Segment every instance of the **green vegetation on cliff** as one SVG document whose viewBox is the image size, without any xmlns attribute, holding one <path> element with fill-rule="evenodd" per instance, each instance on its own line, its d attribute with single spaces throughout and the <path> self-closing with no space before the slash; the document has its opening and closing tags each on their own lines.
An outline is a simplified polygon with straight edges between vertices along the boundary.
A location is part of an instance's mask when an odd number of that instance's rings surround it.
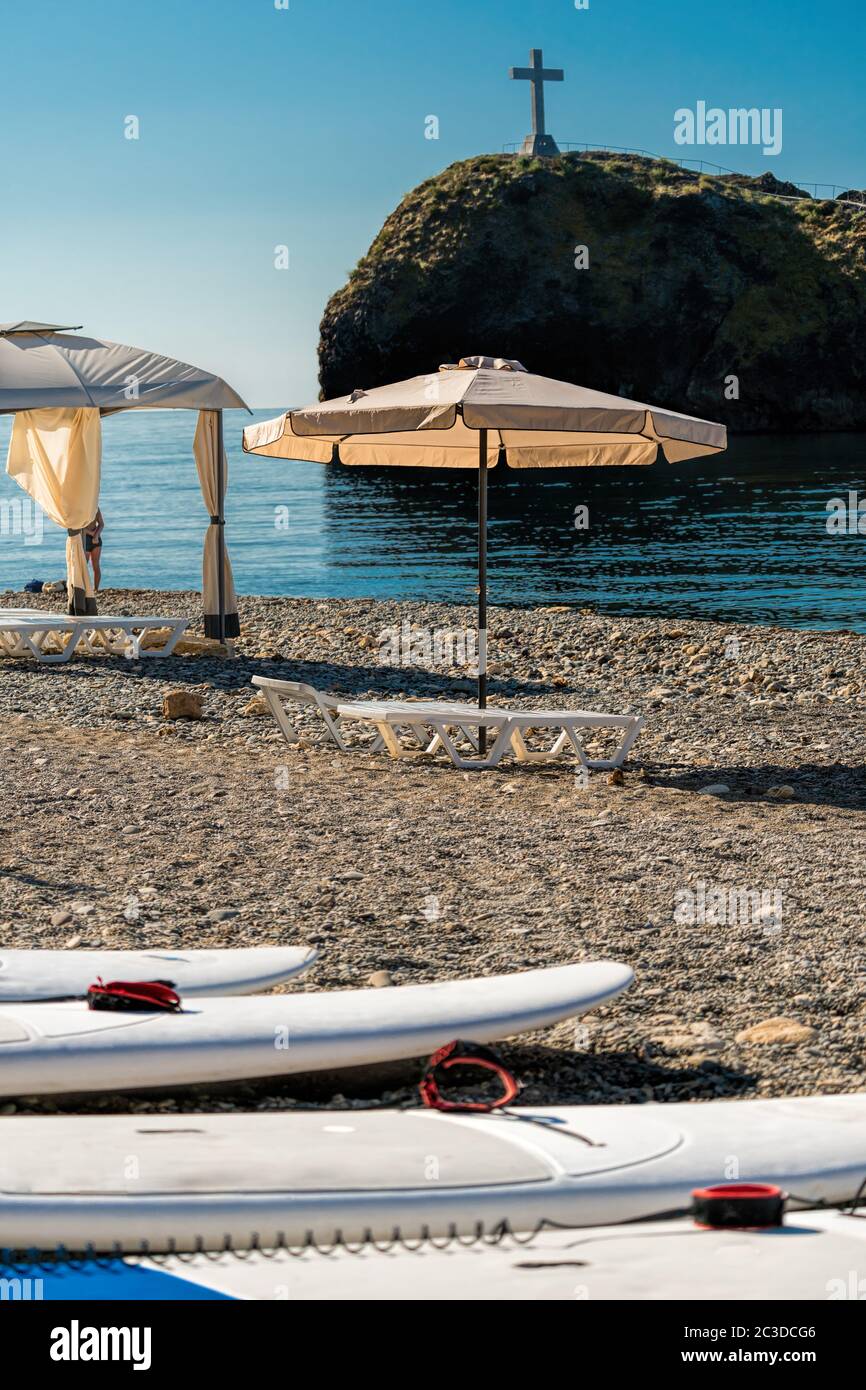
<svg viewBox="0 0 866 1390">
<path fill-rule="evenodd" d="M 405 196 L 345 285 L 329 300 L 321 326 L 320 382 L 325 397 L 437 369 L 438 364 L 476 353 L 519 358 L 530 370 L 724 421 L 735 429 L 866 429 L 866 210 L 826 201 L 786 201 L 768 192 L 796 192 L 770 177 L 705 176 L 660 160 L 595 153 L 539 161 L 510 156 L 483 156 L 453 165 Z M 725 381 L 737 377 L 740 399 L 725 399 Z M 589 268 L 575 267 L 576 247 L 588 247 Z"/>
</svg>

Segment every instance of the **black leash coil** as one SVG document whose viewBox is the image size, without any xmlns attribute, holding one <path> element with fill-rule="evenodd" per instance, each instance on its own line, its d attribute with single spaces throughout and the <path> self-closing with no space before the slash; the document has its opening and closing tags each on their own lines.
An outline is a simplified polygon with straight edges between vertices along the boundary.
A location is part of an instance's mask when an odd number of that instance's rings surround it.
<svg viewBox="0 0 866 1390">
<path fill-rule="evenodd" d="M 202 1237 L 197 1237 L 192 1250 L 179 1249 L 176 1241 L 170 1239 L 165 1250 L 152 1251 L 149 1242 L 143 1240 L 135 1249 L 116 1242 L 109 1251 L 86 1245 L 82 1250 L 71 1250 L 61 1245 L 49 1252 L 36 1249 L 0 1249 L 0 1272 L 13 1272 L 25 1267 L 48 1274 L 60 1264 L 80 1272 L 92 1266 L 108 1272 L 118 1261 L 147 1259 L 156 1264 L 164 1264 L 171 1260 L 186 1264 L 201 1259 L 216 1263 L 227 1257 L 244 1261 L 254 1257 L 273 1259 L 286 1255 L 297 1259 L 311 1253 L 327 1258 L 339 1254 L 360 1255 L 371 1252 L 387 1254 L 397 1250 L 415 1253 L 425 1250 L 500 1246 L 508 1242 L 520 1247 L 530 1244 L 544 1228 L 555 1227 L 556 1223 L 541 1221 L 529 1232 L 516 1232 L 506 1220 L 488 1229 L 479 1220 L 470 1233 L 461 1233 L 455 1223 L 450 1223 L 445 1235 L 435 1235 L 427 1224 L 422 1225 L 417 1236 L 406 1237 L 397 1226 L 387 1238 L 376 1237 L 369 1227 L 358 1240 L 350 1241 L 338 1229 L 328 1243 L 318 1240 L 309 1230 L 301 1243 L 290 1243 L 281 1232 L 272 1244 L 262 1245 L 258 1232 L 253 1232 L 239 1248 L 230 1235 L 225 1235 L 220 1246 L 206 1245 Z"/>
</svg>

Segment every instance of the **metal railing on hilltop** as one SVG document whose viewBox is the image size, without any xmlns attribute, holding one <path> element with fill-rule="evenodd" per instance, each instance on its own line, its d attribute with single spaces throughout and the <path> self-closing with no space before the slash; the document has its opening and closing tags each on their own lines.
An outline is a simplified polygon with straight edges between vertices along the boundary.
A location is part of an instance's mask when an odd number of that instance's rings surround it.
<svg viewBox="0 0 866 1390">
<path fill-rule="evenodd" d="M 644 149 L 583 142 L 556 141 L 561 152 L 574 152 L 623 153 L 674 164 L 682 168 L 737 177 L 756 177 L 701 159 L 680 158 L 671 156 L 660 156 Z M 755 190 L 765 196 L 775 197 L 790 201 L 835 201 L 855 207 L 866 207 L 866 190 L 857 192 L 857 197 L 842 197 L 840 193 L 851 194 L 851 185 L 809 182 L 796 179 L 787 179 L 779 182 L 787 182 L 803 190 L 801 195 L 783 194 L 761 189 Z M 523 142 L 510 142 L 502 146 L 502 153 L 515 154 L 521 150 Z"/>
</svg>

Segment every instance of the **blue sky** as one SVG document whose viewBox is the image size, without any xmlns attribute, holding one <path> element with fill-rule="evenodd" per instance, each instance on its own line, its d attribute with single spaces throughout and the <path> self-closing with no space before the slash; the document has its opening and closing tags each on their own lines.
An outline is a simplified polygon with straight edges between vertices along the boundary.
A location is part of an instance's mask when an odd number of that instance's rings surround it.
<svg viewBox="0 0 866 1390">
<path fill-rule="evenodd" d="M 0 226 L 0 321 L 28 317 L 79 323 L 96 334 L 164 351 L 221 372 L 255 406 L 298 404 L 316 395 L 316 348 L 321 310 L 406 191 L 447 164 L 522 138 L 529 126 L 528 84 L 508 82 L 508 66 L 527 64 L 529 47 L 543 47 L 546 64 L 566 68 L 566 84 L 547 88 L 548 127 L 562 140 L 639 147 L 660 154 L 695 154 L 750 173 L 769 168 L 780 177 L 866 186 L 865 8 L 859 0 L 730 0 L 710 6 L 683 0 L 590 0 L 586 11 L 567 0 L 290 0 L 286 11 L 269 0 L 152 0 L 138 6 L 111 0 L 43 0 L 4 9 L 0 123 L 4 170 L 3 217 Z M 775 159 L 743 146 L 679 150 L 673 141 L 674 111 L 702 100 L 711 105 L 783 108 L 784 142 Z M 141 121 L 138 141 L 124 139 L 124 119 L 133 114 Z M 274 269 L 274 247 L 288 245 L 290 269 Z M 439 117 L 440 139 L 424 139 L 425 117 Z"/>
</svg>

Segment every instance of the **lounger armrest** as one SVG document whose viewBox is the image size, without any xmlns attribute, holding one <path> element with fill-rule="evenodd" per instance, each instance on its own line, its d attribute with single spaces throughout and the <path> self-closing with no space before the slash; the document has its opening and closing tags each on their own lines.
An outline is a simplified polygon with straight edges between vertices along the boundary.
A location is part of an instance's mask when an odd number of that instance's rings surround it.
<svg viewBox="0 0 866 1390">
<path fill-rule="evenodd" d="M 255 675 L 250 679 L 253 685 L 260 688 L 269 689 L 287 696 L 295 696 L 302 695 L 314 701 L 317 693 L 314 688 L 304 683 L 289 681 L 265 676 Z"/>
<path fill-rule="evenodd" d="M 301 704 L 312 704 L 322 709 L 334 711 L 339 703 L 336 697 L 321 691 L 306 683 L 283 680 L 277 678 L 256 675 L 251 678 L 252 685 L 265 691 L 269 691 Z"/>
</svg>

